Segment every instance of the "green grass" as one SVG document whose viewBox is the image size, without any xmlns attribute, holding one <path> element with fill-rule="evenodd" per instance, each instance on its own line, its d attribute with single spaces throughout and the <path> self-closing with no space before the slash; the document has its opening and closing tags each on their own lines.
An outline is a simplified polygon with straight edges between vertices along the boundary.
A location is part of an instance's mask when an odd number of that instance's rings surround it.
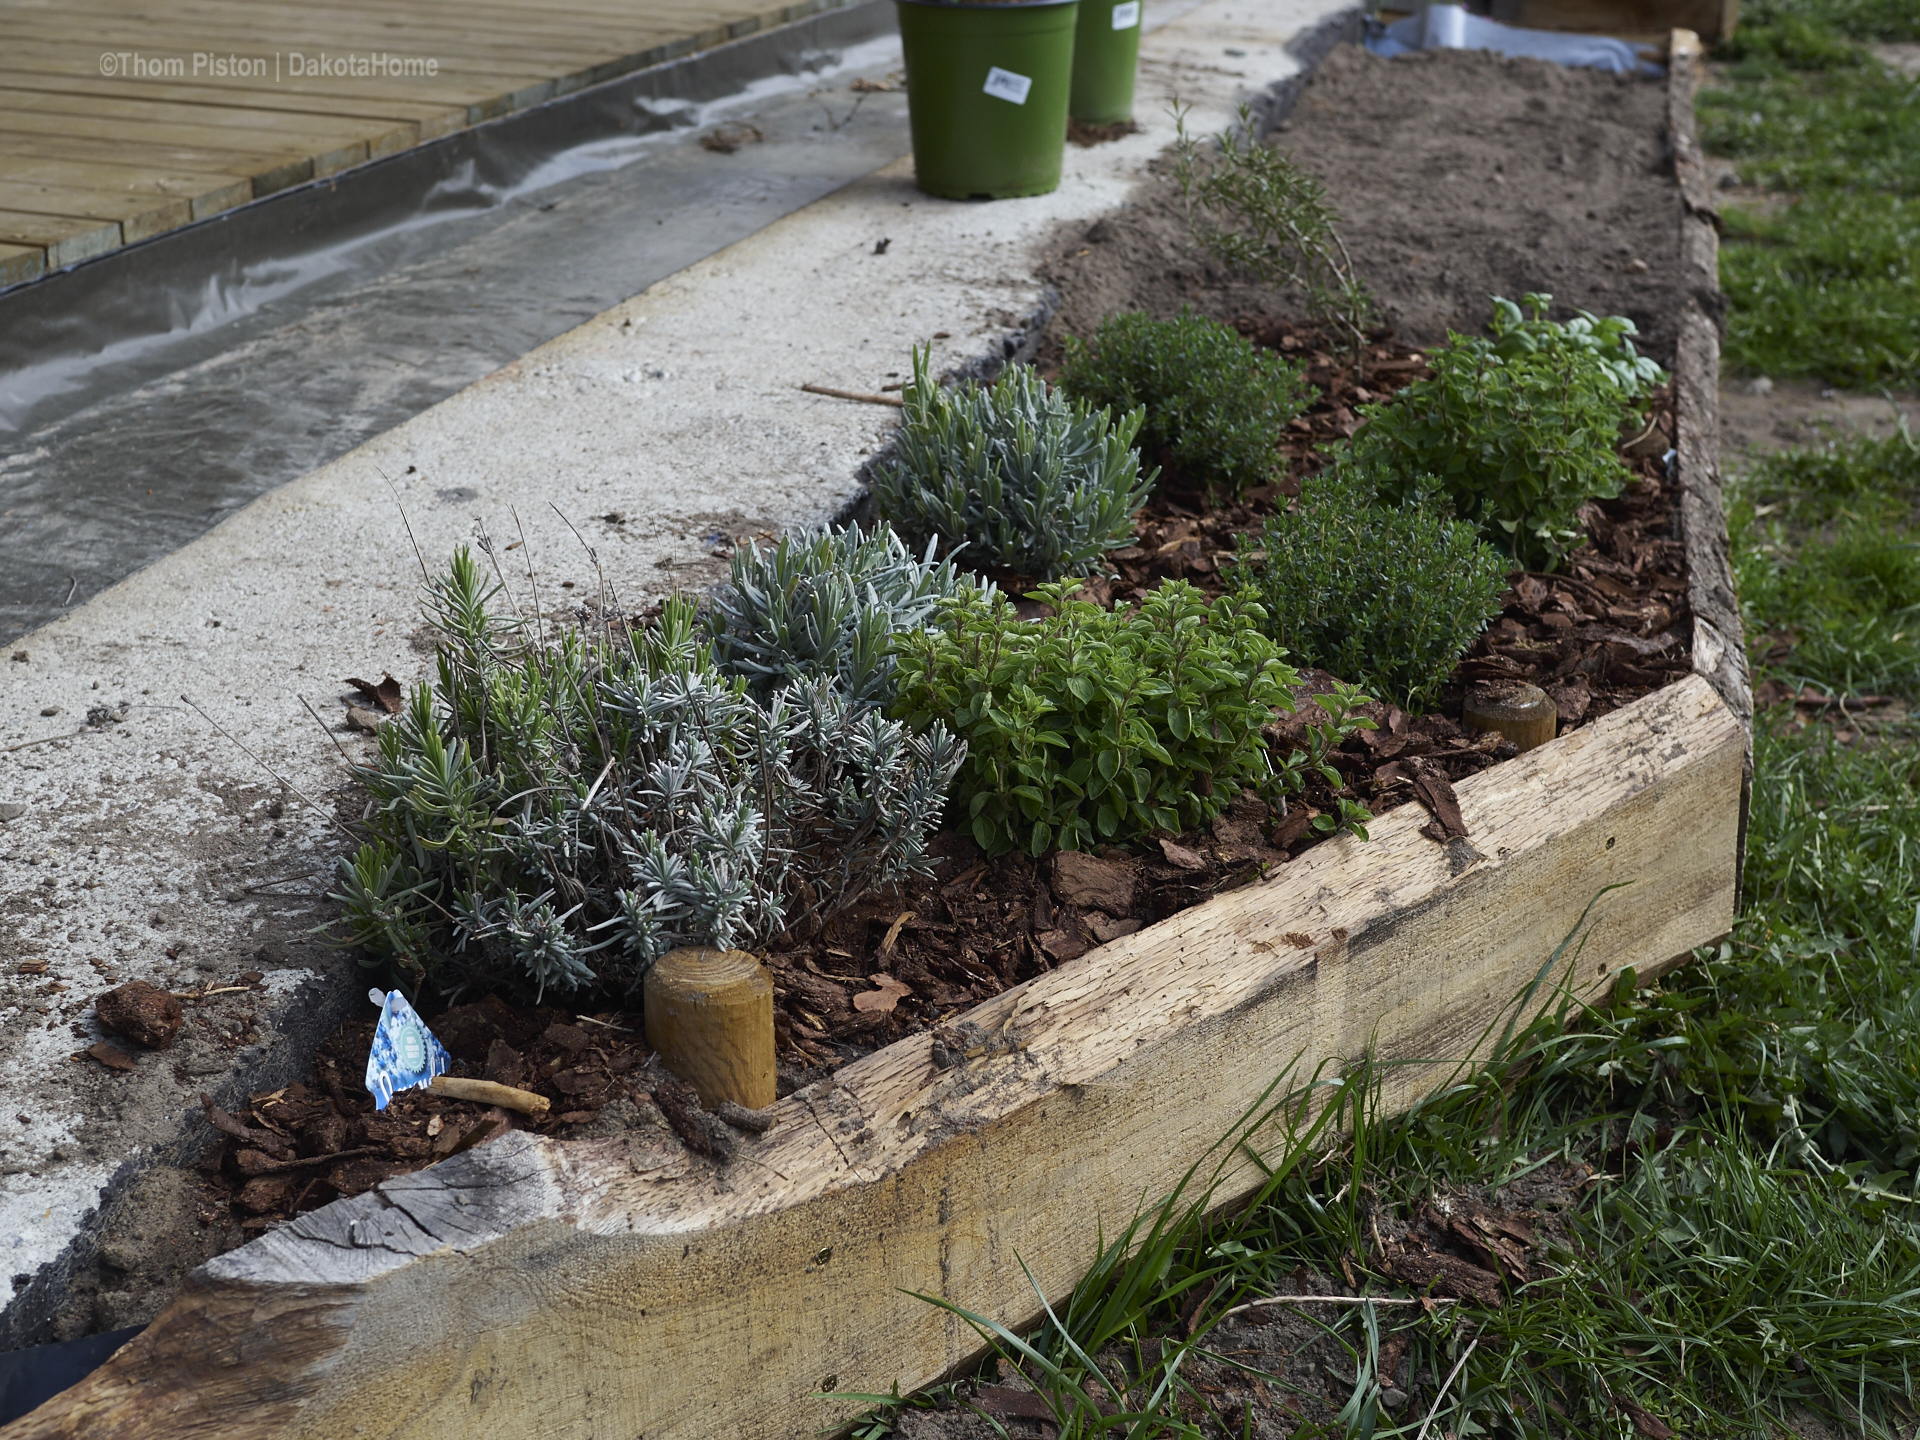
<svg viewBox="0 0 1920 1440">
<path fill-rule="evenodd" d="M 1794 202 L 1779 216 L 1759 217 L 1729 209 L 1725 217 L 1727 238 L 1722 251 L 1721 281 L 1730 303 L 1726 348 L 1729 364 L 1742 371 L 1780 377 L 1812 377 L 1856 389 L 1920 384 L 1920 200 L 1825 190 Z"/>
<path fill-rule="evenodd" d="M 1783 679 L 1836 691 L 1920 693 L 1920 549 L 1914 521 L 1920 514 L 1920 442 L 1904 429 L 1884 442 L 1853 436 L 1819 450 L 1788 452 L 1761 460 L 1736 486 L 1729 517 L 1736 573 L 1751 645 Z"/>
<path fill-rule="evenodd" d="M 1920 112 L 1920 85 L 1877 61 L 1861 42 L 1920 37 L 1920 6 L 1889 0 L 1848 4 L 1825 0 L 1777 0 L 1757 7 L 1718 58 L 1730 62 L 1723 83 L 1697 98 L 1702 141 L 1708 152 L 1736 160 L 1742 182 L 1779 194 L 1784 204 L 1759 214 L 1728 206 L 1721 282 L 1731 302 L 1725 356 L 1736 369 L 1779 376 L 1812 376 L 1855 387 L 1920 384 Z"/>
</svg>

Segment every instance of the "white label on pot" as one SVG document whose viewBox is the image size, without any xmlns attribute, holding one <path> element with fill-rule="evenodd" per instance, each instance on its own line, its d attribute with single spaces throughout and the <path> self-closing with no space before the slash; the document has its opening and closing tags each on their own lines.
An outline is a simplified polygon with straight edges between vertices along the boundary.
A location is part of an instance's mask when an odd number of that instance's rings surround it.
<svg viewBox="0 0 1920 1440">
<path fill-rule="evenodd" d="M 1112 29 L 1117 31 L 1135 27 L 1140 23 L 1140 0 L 1124 0 L 1124 3 L 1116 4 L 1112 11 Z"/>
<path fill-rule="evenodd" d="M 991 66 L 983 89 L 986 94 L 1005 100 L 1017 105 L 1024 105 L 1030 91 L 1032 78 Z"/>
</svg>

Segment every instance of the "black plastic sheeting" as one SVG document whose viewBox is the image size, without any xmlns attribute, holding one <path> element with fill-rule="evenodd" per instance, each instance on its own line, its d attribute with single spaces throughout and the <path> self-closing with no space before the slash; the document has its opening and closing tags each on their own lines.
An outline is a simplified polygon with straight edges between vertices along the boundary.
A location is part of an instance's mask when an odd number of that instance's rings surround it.
<svg viewBox="0 0 1920 1440">
<path fill-rule="evenodd" d="M 145 1328 L 141 1325 L 64 1342 L 40 1346 L 0 1354 L 0 1427 L 27 1414 L 87 1376 Z"/>
<path fill-rule="evenodd" d="M 0 639 L 11 640 L 195 538 L 258 495 L 312 470 L 655 282 L 900 157 L 909 149 L 904 93 L 850 88 L 898 68 L 892 4 L 868 0 L 580 92 L 131 247 L 0 295 Z M 727 154 L 699 143 L 729 119 L 744 142 Z"/>
</svg>

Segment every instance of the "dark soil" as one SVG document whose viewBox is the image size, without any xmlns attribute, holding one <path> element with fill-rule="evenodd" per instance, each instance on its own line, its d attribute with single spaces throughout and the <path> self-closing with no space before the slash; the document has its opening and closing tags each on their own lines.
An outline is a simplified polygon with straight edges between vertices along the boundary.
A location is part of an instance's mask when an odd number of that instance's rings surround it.
<svg viewBox="0 0 1920 1440">
<path fill-rule="evenodd" d="M 1385 61 L 1355 46 L 1342 46 L 1318 67 L 1273 142 L 1323 180 L 1357 272 L 1375 295 L 1381 320 L 1415 348 L 1442 343 L 1448 330 L 1479 331 L 1490 317 L 1489 296 L 1550 292 L 1557 318 L 1577 308 L 1634 319 L 1649 354 L 1670 365 L 1686 293 L 1678 263 L 1679 207 L 1664 136 L 1665 83 L 1464 51 L 1432 51 Z M 1176 189 L 1164 176 L 1144 183 L 1124 210 L 1061 237 L 1046 274 L 1064 297 L 1048 335 L 1090 335 L 1107 314 L 1140 308 L 1165 319 L 1189 304 L 1219 318 L 1263 312 L 1298 320 L 1298 300 L 1230 279 L 1190 247 Z"/>
</svg>

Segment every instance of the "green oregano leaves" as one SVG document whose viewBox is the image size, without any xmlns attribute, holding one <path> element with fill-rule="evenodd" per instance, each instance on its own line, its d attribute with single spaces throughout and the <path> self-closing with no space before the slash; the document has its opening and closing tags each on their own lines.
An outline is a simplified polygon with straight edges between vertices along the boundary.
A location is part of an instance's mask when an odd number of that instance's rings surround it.
<svg viewBox="0 0 1920 1440">
<path fill-rule="evenodd" d="M 1274 777 L 1261 731 L 1277 708 L 1290 710 L 1294 672 L 1260 628 L 1264 612 L 1247 598 L 1208 600 L 1190 585 L 1172 581 L 1149 593 L 1136 609 L 1111 612 L 1072 597 L 1072 584 L 1049 585 L 1034 593 L 1053 613 L 1036 621 L 1023 620 L 1005 595 L 971 596 L 948 602 L 942 629 L 906 636 L 897 662 L 900 697 L 894 713 L 916 728 L 944 720 L 969 747 L 954 796 L 978 843 L 990 853 L 1076 849 L 1196 826 L 1220 813 L 1239 787 L 1269 785 Z"/>
</svg>

